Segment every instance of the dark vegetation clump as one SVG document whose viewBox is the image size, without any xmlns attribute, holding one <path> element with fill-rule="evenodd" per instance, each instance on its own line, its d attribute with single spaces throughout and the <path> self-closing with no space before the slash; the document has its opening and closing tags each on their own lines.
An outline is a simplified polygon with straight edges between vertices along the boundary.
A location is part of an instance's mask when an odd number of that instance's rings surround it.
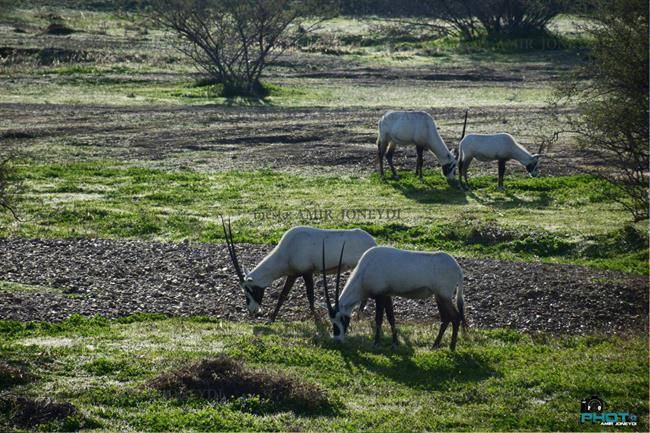
<svg viewBox="0 0 650 433">
<path fill-rule="evenodd" d="M 29 374 L 23 369 L 16 367 L 10 365 L 4 362 L 0 361 L 0 390 L 2 390 L 10 387 L 16 385 L 24 384 L 29 382 L 30 378 Z"/>
<path fill-rule="evenodd" d="M 20 48 L 0 46 L 0 63 L 9 64 L 19 64 L 32 61 L 44 66 L 48 66 L 60 63 L 76 63 L 87 62 L 96 60 L 91 52 L 82 50 L 58 48 L 46 47 L 48 48 Z"/>
<path fill-rule="evenodd" d="M 444 237 L 448 240 L 461 241 L 467 244 L 476 244 L 490 246 L 506 242 L 510 242 L 518 236 L 516 232 L 506 229 L 494 222 L 482 223 L 471 222 L 450 228 Z"/>
<path fill-rule="evenodd" d="M 75 30 L 60 22 L 55 22 L 57 23 L 52 23 L 48 25 L 48 26 L 44 31 L 45 34 L 52 35 L 68 35 L 76 32 Z"/>
<path fill-rule="evenodd" d="M 292 410 L 298 412 L 310 412 L 326 410 L 332 408 L 326 392 L 316 385 L 296 378 L 275 372 L 254 370 L 247 367 L 240 361 L 225 356 L 221 356 L 215 359 L 202 360 L 177 370 L 161 374 L 151 382 L 150 386 L 166 394 L 182 397 L 192 395 L 211 400 L 228 400 L 249 396 L 256 396 L 262 399 L 273 407 Z"/>
<path fill-rule="evenodd" d="M 70 402 L 60 402 L 47 398 L 40 398 L 34 399 L 21 396 L 5 396 L 0 399 L 0 413 L 7 414 L 12 424 L 21 427 L 31 427 L 56 421 L 64 422 L 68 425 L 72 419 L 79 419 L 79 412 Z M 72 423 L 77 425 L 77 422 Z"/>
</svg>

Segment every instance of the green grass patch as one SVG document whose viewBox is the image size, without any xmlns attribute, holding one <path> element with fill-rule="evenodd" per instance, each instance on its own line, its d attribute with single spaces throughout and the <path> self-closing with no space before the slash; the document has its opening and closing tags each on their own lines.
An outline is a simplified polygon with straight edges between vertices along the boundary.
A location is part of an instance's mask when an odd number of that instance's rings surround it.
<svg viewBox="0 0 650 433">
<path fill-rule="evenodd" d="M 219 214 L 232 216 L 237 242 L 276 243 L 287 228 L 301 224 L 325 227 L 361 227 L 373 234 L 380 243 L 425 250 L 442 249 L 457 255 L 584 264 L 639 273 L 648 273 L 647 235 L 643 229 L 626 223 L 628 216 L 618 204 L 608 201 L 608 184 L 592 177 L 582 175 L 541 178 L 510 177 L 505 191 L 498 191 L 492 177 L 473 177 L 473 191 L 466 193 L 450 185 L 435 171 L 427 171 L 423 182 L 411 173 L 403 173 L 403 179 L 382 181 L 375 175 L 365 178 L 350 176 L 306 176 L 269 171 L 204 173 L 198 172 L 170 172 L 140 168 L 115 168 L 107 164 L 82 163 L 65 165 L 30 165 L 18 169 L 24 188 L 20 210 L 23 221 L 12 221 L 7 214 L 1 221 L 0 236 L 16 235 L 28 237 L 77 237 L 134 238 L 170 241 L 190 240 L 205 242 L 223 242 Z"/>
<path fill-rule="evenodd" d="M 335 344 L 311 323 L 279 323 L 269 326 L 235 323 L 205 318 L 167 318 L 142 315 L 118 320 L 74 317 L 57 325 L 0 321 L 0 357 L 11 362 L 28 361 L 34 382 L 12 387 L 12 393 L 33 397 L 47 395 L 74 404 L 99 431 L 127 430 L 264 431 L 308 430 L 313 431 L 392 431 L 487 430 L 594 431 L 603 429 L 579 424 L 580 400 L 595 393 L 605 400 L 608 408 L 640 415 L 640 425 L 620 430 L 648 431 L 648 346 L 645 336 L 609 337 L 556 337 L 544 334 L 523 334 L 509 330 L 474 330 L 470 339 L 460 339 L 457 351 L 430 349 L 437 329 L 430 325 L 400 325 L 401 347 L 392 352 L 388 335 L 379 348 L 373 348 L 370 327 L 362 321 L 353 321 L 350 339 L 344 344 Z M 240 360 L 255 370 L 294 377 L 322 388 L 337 405 L 334 411 L 310 413 L 270 408 L 258 395 L 213 400 L 206 393 L 179 397 L 147 386 L 159 373 L 187 367 L 203 359 L 214 359 L 223 354 Z M 0 414 L 0 423 L 6 423 L 6 414 Z"/>
</svg>

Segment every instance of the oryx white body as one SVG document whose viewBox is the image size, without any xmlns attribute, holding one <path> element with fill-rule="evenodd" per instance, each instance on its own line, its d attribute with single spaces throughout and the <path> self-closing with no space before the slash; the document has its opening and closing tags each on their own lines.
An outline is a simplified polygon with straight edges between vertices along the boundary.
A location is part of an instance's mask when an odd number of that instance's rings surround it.
<svg viewBox="0 0 650 433">
<path fill-rule="evenodd" d="M 287 278 L 271 320 L 275 320 L 277 314 L 289 291 L 298 277 L 304 277 L 311 310 L 314 311 L 313 278 L 313 273 L 322 273 L 323 256 L 322 251 L 322 244 L 326 246 L 325 273 L 335 272 L 338 262 L 338 256 L 344 242 L 346 246 L 342 262 L 342 269 L 347 270 L 354 268 L 363 254 L 370 248 L 377 244 L 371 235 L 361 229 L 339 230 L 322 229 L 303 226 L 299 226 L 289 230 L 284 234 L 275 248 L 251 271 L 243 276 L 241 285 L 244 290 L 248 309 L 252 315 L 260 310 L 264 289 L 276 280 L 283 277 Z"/>
<path fill-rule="evenodd" d="M 246 275 L 245 281 L 253 282 L 259 286 L 266 287 L 279 278 L 289 275 L 295 276 L 322 272 L 322 245 L 324 241 L 326 248 L 326 273 L 335 272 L 338 261 L 338 255 L 344 242 L 345 248 L 342 263 L 342 270 L 348 270 L 354 268 L 363 254 L 370 248 L 376 245 L 375 239 L 362 229 L 340 230 L 321 229 L 303 226 L 299 226 L 290 229 L 284 234 L 276 246 L 251 272 Z"/>
<path fill-rule="evenodd" d="M 390 247 L 375 247 L 370 249 L 364 254 L 345 285 L 339 298 L 340 312 L 349 316 L 355 307 L 365 299 L 383 295 L 388 296 L 396 296 L 413 299 L 427 298 L 436 295 L 444 299 L 451 300 L 460 286 L 459 295 L 462 300 L 462 288 L 463 272 L 455 259 L 447 253 L 441 252 L 426 252 L 403 250 Z"/>
<path fill-rule="evenodd" d="M 392 161 L 393 154 L 397 145 L 414 145 L 418 153 L 416 172 L 421 178 L 422 168 L 422 154 L 424 150 L 428 150 L 436 156 L 443 168 L 443 173 L 449 180 L 453 179 L 456 160 L 445 144 L 437 129 L 434 119 L 427 113 L 423 111 L 387 111 L 380 120 L 378 126 L 378 138 L 377 142 L 381 176 L 383 176 L 383 156 L 386 155 L 393 175 L 397 177 Z"/>
<path fill-rule="evenodd" d="M 499 133 L 495 134 L 469 134 L 461 140 L 458 151 L 459 157 L 459 176 L 464 176 L 467 183 L 467 169 L 474 158 L 482 162 L 499 161 L 499 187 L 503 186 L 503 176 L 505 169 L 505 162 L 512 159 L 516 160 L 522 164 L 532 176 L 537 176 L 539 156 L 531 153 L 518 143 L 510 134 L 504 133 Z"/>
<path fill-rule="evenodd" d="M 454 332 L 452 339 L 452 350 L 455 346 L 458 326 L 464 322 L 463 271 L 455 259 L 445 252 L 424 252 L 404 250 L 388 247 L 375 247 L 368 250 L 361 258 L 344 287 L 338 299 L 337 305 L 329 315 L 334 327 L 334 337 L 339 340 L 343 340 L 352 311 L 368 298 L 376 299 L 378 307 L 386 308 L 387 316 L 393 330 L 393 343 L 397 343 L 391 298 L 395 296 L 413 299 L 435 297 L 439 308 L 443 325 L 434 345 L 438 346 L 449 321 L 454 323 Z M 378 311 L 376 316 L 377 324 L 376 343 L 379 337 L 383 311 Z"/>
</svg>

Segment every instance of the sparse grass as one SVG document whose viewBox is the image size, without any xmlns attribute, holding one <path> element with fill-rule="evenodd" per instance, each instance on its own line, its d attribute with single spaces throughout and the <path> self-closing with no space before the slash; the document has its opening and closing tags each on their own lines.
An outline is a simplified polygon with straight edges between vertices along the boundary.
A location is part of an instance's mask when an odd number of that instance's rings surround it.
<svg viewBox="0 0 650 433">
<path fill-rule="evenodd" d="M 0 280 L 0 293 L 52 293 L 63 294 L 63 290 L 56 288 L 34 285 L 30 285 Z"/>
<path fill-rule="evenodd" d="M 387 337 L 380 349 L 372 349 L 368 323 L 353 321 L 350 341 L 338 346 L 311 323 L 282 323 L 266 326 L 227 322 L 204 317 L 168 319 L 161 315 L 136 315 L 118 319 L 74 317 L 59 323 L 0 322 L 0 386 L 10 394 L 31 398 L 47 396 L 72 404 L 84 414 L 40 425 L 39 430 L 156 431 L 325 431 L 550 430 L 567 431 L 604 429 L 578 424 L 580 400 L 596 393 L 612 409 L 641 415 L 640 426 L 616 429 L 648 431 L 648 344 L 646 335 L 565 337 L 500 330 L 474 330 L 471 340 L 460 340 L 458 352 L 430 349 L 437 328 L 428 324 L 400 325 L 401 348 L 392 353 Z M 305 224 L 327 227 L 363 227 L 381 243 L 416 249 L 442 249 L 456 255 L 582 264 L 648 274 L 648 239 L 646 227 L 628 225 L 626 213 L 603 194 L 608 185 L 588 175 L 533 179 L 509 175 L 505 192 L 497 191 L 494 177 L 472 177 L 473 191 L 467 194 L 449 187 L 437 171 L 425 171 L 424 183 L 405 171 L 400 181 L 380 181 L 377 176 L 258 171 L 196 172 L 193 164 L 205 156 L 204 168 L 230 152 L 194 150 L 189 163 L 182 150 L 160 163 L 169 171 L 157 170 L 154 158 L 123 151 L 131 145 L 130 128 L 151 128 L 140 116 L 102 125 L 106 133 L 38 134 L 59 128 L 58 120 L 28 115 L 22 120 L 0 118 L 0 126 L 12 130 L 29 155 L 17 174 L 24 183 L 19 222 L 0 215 L 0 236 L 133 238 L 178 241 L 222 242 L 219 214 L 232 216 L 236 242 L 275 243 L 288 227 Z M 517 136 L 530 136 L 531 117 L 501 118 L 499 109 L 546 106 L 556 74 L 579 59 L 573 44 L 584 44 L 572 17 L 560 17 L 552 26 L 568 46 L 541 50 L 483 43 L 468 45 L 422 32 L 406 35 L 395 25 L 380 20 L 339 18 L 328 23 L 305 49 L 315 54 L 295 53 L 299 69 L 276 64 L 268 72 L 270 95 L 263 99 L 220 97 L 219 87 L 197 86 L 192 65 L 168 45 L 161 31 L 146 26 L 140 15 L 118 16 L 110 11 L 114 2 L 93 1 L 92 10 L 82 4 L 71 10 L 49 0 L 29 9 L 19 9 L 0 25 L 2 45 L 38 50 L 0 65 L 0 103 L 54 103 L 80 107 L 214 104 L 247 106 L 381 108 L 491 108 L 497 115 L 472 124 L 473 131 L 493 132 L 504 127 Z M 268 395 L 245 395 L 221 400 L 154 390 L 147 385 L 162 371 L 183 371 L 201 360 L 225 355 L 241 360 L 255 370 L 301 379 L 326 391 L 335 407 L 307 413 L 269 404 Z M 440 79 L 360 79 L 301 76 L 300 72 L 347 70 L 350 63 L 380 71 L 435 71 Z M 195 120 L 168 112 L 158 114 L 157 132 L 205 133 L 220 116 Z M 0 281 L 0 293 L 65 293 L 59 289 Z M 52 20 L 52 12 L 76 32 L 66 37 L 40 35 Z M 84 63 L 71 63 L 61 55 L 38 53 L 49 46 L 83 54 Z M 0 431 L 10 428 L 11 407 L 0 403 Z M 448 79 L 466 71 L 482 79 Z M 549 130 L 556 126 L 546 118 L 538 121 Z M 459 124 L 442 125 L 456 132 Z M 123 116 L 117 109 L 106 115 Z"/>
<path fill-rule="evenodd" d="M 374 235 L 379 242 L 417 249 L 441 249 L 463 256 L 495 257 L 513 260 L 540 260 L 567 263 L 577 263 L 648 274 L 647 237 L 640 228 L 626 228 L 626 215 L 620 206 L 606 199 L 607 184 L 588 176 L 535 178 L 511 177 L 504 192 L 498 191 L 492 177 L 473 177 L 473 191 L 465 193 L 447 184 L 438 172 L 428 171 L 422 183 L 411 173 L 402 173 L 403 179 L 382 181 L 375 175 L 368 178 L 349 176 L 303 176 L 270 171 L 202 173 L 194 172 L 169 172 L 139 168 L 119 169 L 106 164 L 87 163 L 63 165 L 28 165 L 19 171 L 24 190 L 21 210 L 24 221 L 18 222 L 5 218 L 0 234 L 33 237 L 73 237 L 82 236 L 153 239 L 176 241 L 187 239 L 205 242 L 223 242 L 219 214 L 233 217 L 237 242 L 276 243 L 284 231 L 294 225 L 305 224 L 326 227 L 362 227 Z"/>
<path fill-rule="evenodd" d="M 115 320 L 75 317 L 57 324 L 34 324 L 0 321 L 0 357 L 14 361 L 29 360 L 38 380 L 31 384 L 13 388 L 14 394 L 32 396 L 47 394 L 75 405 L 99 431 L 129 430 L 148 431 L 190 430 L 201 431 L 363 431 L 516 430 L 525 429 L 555 431 L 599 430 L 603 428 L 579 424 L 580 399 L 597 393 L 611 409 L 641 415 L 639 427 L 619 429 L 648 431 L 648 345 L 644 336 L 612 337 L 554 337 L 544 334 L 527 335 L 507 330 L 473 331 L 471 339 L 461 339 L 457 352 L 430 349 L 437 328 L 430 325 L 399 325 L 403 345 L 393 353 L 387 336 L 379 349 L 373 349 L 370 328 L 358 320 L 353 321 L 350 340 L 339 346 L 315 329 L 313 323 L 281 323 L 265 326 L 226 322 L 207 318 L 175 319 L 141 315 Z M 161 372 L 183 367 L 196 361 L 225 354 L 243 361 L 255 369 L 291 375 L 316 384 L 340 403 L 335 412 L 311 413 L 266 411 L 264 400 L 254 395 L 217 401 L 194 396 L 180 398 L 150 390 L 145 385 Z M 87 365 L 100 361 L 112 368 L 88 369 Z"/>
</svg>

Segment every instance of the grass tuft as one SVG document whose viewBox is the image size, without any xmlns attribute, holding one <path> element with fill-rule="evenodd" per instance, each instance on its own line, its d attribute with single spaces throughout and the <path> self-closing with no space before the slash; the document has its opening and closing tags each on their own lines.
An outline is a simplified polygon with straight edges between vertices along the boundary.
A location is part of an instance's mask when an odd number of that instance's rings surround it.
<svg viewBox="0 0 650 433">
<path fill-rule="evenodd" d="M 0 361 L 0 389 L 5 389 L 15 385 L 26 384 L 31 380 L 31 377 L 24 369 L 12 366 L 3 361 Z"/>
<path fill-rule="evenodd" d="M 221 401 L 253 396 L 259 397 L 254 406 L 262 405 L 267 410 L 271 408 L 288 409 L 297 412 L 315 412 L 324 410 L 332 407 L 327 394 L 321 387 L 294 377 L 271 371 L 261 371 L 248 368 L 240 361 L 223 355 L 217 358 L 201 360 L 177 370 L 161 374 L 151 382 L 150 386 L 164 393 L 181 397 L 186 397 L 189 393 L 203 399 Z"/>
</svg>

